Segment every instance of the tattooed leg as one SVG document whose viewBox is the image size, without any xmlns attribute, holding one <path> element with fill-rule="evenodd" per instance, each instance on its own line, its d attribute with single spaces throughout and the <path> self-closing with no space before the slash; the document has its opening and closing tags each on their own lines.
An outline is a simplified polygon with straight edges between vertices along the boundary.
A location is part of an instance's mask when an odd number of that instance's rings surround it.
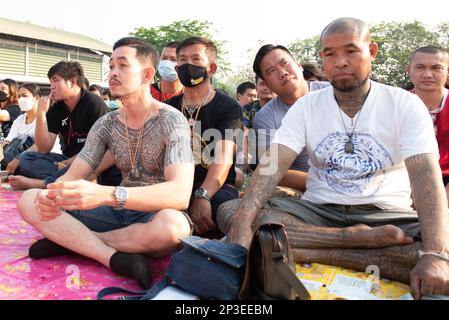
<svg viewBox="0 0 449 320">
<path fill-rule="evenodd" d="M 417 252 L 422 246 L 420 242 L 416 242 L 412 244 L 404 246 L 397 246 L 379 249 L 293 249 L 295 262 L 302 263 L 319 263 L 347 268 L 359 271 L 365 272 L 366 268 L 373 265 L 379 267 L 381 276 L 388 279 L 405 283 L 410 283 L 410 273 L 419 260 Z"/>
<path fill-rule="evenodd" d="M 295 217 L 285 212 L 274 210 L 263 210 L 261 214 L 277 215 L 286 228 L 290 244 L 294 248 L 378 248 L 389 247 L 395 245 L 404 245 L 412 243 L 413 239 L 409 237 L 399 228 L 392 225 L 388 225 L 377 227 L 370 227 L 366 225 L 360 224 L 349 227 L 341 228 L 321 227 L 307 224 Z"/>
<path fill-rule="evenodd" d="M 380 227 L 372 228 L 365 225 L 359 225 L 343 228 L 337 228 L 319 227 L 304 223 L 297 218 L 285 212 L 273 210 L 262 210 L 260 217 L 265 214 L 276 215 L 286 228 L 290 244 L 294 248 L 377 248 L 408 244 L 412 243 L 412 239 L 406 236 L 402 230 L 392 225 L 387 225 Z M 233 213 L 238 208 L 240 199 L 225 202 L 220 208 L 217 217 L 218 224 L 221 231 L 226 234 L 230 227 Z"/>
</svg>

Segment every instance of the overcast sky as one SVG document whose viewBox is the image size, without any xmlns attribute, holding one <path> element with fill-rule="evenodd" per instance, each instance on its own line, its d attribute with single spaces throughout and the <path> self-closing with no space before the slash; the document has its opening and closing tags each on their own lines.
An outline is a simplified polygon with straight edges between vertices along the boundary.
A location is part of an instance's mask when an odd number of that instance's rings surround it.
<svg viewBox="0 0 449 320">
<path fill-rule="evenodd" d="M 227 41 L 228 59 L 236 66 L 245 62 L 244 56 L 247 49 L 254 48 L 259 40 L 267 42 L 286 45 L 296 39 L 303 39 L 319 34 L 325 25 L 336 18 L 344 16 L 356 17 L 371 23 L 388 22 L 392 21 L 401 22 L 419 20 L 431 28 L 440 22 L 449 21 L 447 0 L 418 1 L 414 0 L 373 0 L 369 1 L 357 0 L 320 0 L 316 1 L 286 0 L 176 0 L 161 1 L 147 0 L 78 0 L 74 1 L 52 0 L 15 0 L 3 5 L 0 15 L 2 17 L 83 34 L 111 44 L 138 27 L 153 27 L 170 23 L 177 20 L 194 19 L 211 21 L 218 32 L 217 38 Z"/>
</svg>

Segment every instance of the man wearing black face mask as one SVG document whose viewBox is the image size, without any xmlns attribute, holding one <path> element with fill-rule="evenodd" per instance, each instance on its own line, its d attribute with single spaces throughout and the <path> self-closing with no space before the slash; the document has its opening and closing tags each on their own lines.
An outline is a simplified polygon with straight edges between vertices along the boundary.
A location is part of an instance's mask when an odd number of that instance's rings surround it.
<svg viewBox="0 0 449 320">
<path fill-rule="evenodd" d="M 193 193 L 189 208 L 189 213 L 194 224 L 195 232 L 201 235 L 205 235 L 216 230 L 216 213 L 220 204 L 231 199 L 238 198 L 238 190 L 234 187 L 235 179 L 235 146 L 233 135 L 236 130 L 242 130 L 242 114 L 240 106 L 236 101 L 214 89 L 211 84 L 211 78 L 215 73 L 218 67 L 216 62 L 217 54 L 216 47 L 210 40 L 198 37 L 191 37 L 184 40 L 177 49 L 178 62 L 176 68 L 180 80 L 184 87 L 184 94 L 172 98 L 166 102 L 181 111 L 188 119 L 191 130 L 191 140 L 195 161 L 195 175 Z"/>
</svg>

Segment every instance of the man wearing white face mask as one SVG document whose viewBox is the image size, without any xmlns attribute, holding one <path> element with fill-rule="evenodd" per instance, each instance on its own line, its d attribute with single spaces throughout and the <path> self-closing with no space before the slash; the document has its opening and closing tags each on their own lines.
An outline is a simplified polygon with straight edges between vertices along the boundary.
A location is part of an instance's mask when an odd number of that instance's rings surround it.
<svg viewBox="0 0 449 320">
<path fill-rule="evenodd" d="M 33 83 L 28 83 L 19 88 L 19 93 L 20 97 L 18 101 L 19 107 L 24 114 L 20 115 L 13 123 L 11 129 L 2 146 L 4 149 L 4 158 L 1 163 L 3 169 L 7 168 L 8 174 L 14 174 L 19 166 L 19 157 L 22 152 L 28 149 L 29 150 L 37 151 L 37 148 L 33 145 L 34 141 L 34 134 L 36 123 L 37 102 L 41 95 L 40 87 Z"/>
<path fill-rule="evenodd" d="M 177 73 L 175 69 L 177 62 L 176 50 L 180 43 L 181 42 L 171 42 L 166 44 L 161 54 L 161 58 L 158 67 L 158 72 L 162 80 L 151 85 L 151 94 L 156 100 L 160 101 L 164 101 L 169 99 L 172 97 L 183 93 L 183 86 L 178 78 Z"/>
</svg>

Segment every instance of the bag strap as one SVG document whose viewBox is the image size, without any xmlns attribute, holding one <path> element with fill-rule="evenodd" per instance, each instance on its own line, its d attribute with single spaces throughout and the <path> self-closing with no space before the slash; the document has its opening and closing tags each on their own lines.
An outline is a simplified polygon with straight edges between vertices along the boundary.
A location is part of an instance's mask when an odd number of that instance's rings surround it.
<svg viewBox="0 0 449 320">
<path fill-rule="evenodd" d="M 298 297 L 302 300 L 310 300 L 310 295 L 307 290 L 302 283 L 297 277 L 287 263 L 287 257 L 283 254 L 289 250 L 289 248 L 283 248 L 282 245 L 288 244 L 283 224 L 276 224 L 278 228 L 270 228 L 265 231 L 271 233 L 271 237 L 264 236 L 264 233 L 260 233 L 259 236 L 260 245 L 264 248 L 262 248 L 263 254 L 267 256 L 265 258 L 270 260 L 274 262 L 277 270 L 282 277 L 286 282 L 296 293 Z M 279 252 L 273 251 L 273 243 L 271 240 L 272 238 L 277 239 L 277 243 L 279 246 Z"/>
<path fill-rule="evenodd" d="M 131 294 L 134 296 L 123 296 L 116 298 L 119 300 L 150 300 L 157 296 L 164 288 L 168 286 L 169 278 L 166 276 L 158 282 L 151 288 L 147 290 L 137 291 L 116 287 L 108 287 L 101 290 L 97 295 L 97 300 L 101 300 L 108 295 L 122 293 Z"/>
<path fill-rule="evenodd" d="M 296 293 L 300 300 L 310 300 L 310 295 L 308 291 L 302 283 L 293 272 L 290 268 L 285 262 L 285 261 L 280 260 L 276 262 L 276 266 L 279 272 L 287 283 L 289 284 Z"/>
</svg>

